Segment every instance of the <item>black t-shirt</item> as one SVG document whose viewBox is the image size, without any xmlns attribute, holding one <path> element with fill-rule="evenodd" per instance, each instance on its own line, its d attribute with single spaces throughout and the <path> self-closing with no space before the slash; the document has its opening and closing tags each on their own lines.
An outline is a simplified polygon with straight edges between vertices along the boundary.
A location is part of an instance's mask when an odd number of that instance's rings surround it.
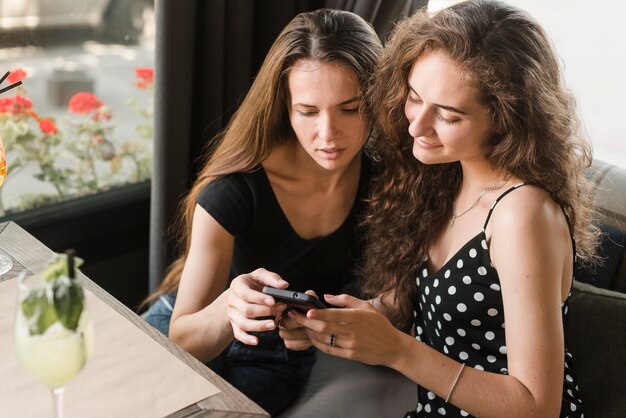
<svg viewBox="0 0 626 418">
<path fill-rule="evenodd" d="M 276 273 L 289 282 L 289 288 L 298 291 L 313 289 L 320 297 L 325 293 L 338 294 L 342 287 L 353 280 L 353 268 L 361 252 L 361 246 L 355 235 L 355 228 L 365 207 L 364 200 L 367 196 L 371 167 L 364 157 L 356 200 L 348 216 L 339 228 L 327 236 L 311 239 L 303 239 L 293 230 L 277 200 L 264 169 L 260 167 L 249 173 L 234 173 L 218 179 L 207 185 L 197 198 L 197 203 L 209 213 L 223 228 L 235 237 L 233 258 L 229 280 L 241 274 L 251 272 L 261 267 Z"/>
</svg>

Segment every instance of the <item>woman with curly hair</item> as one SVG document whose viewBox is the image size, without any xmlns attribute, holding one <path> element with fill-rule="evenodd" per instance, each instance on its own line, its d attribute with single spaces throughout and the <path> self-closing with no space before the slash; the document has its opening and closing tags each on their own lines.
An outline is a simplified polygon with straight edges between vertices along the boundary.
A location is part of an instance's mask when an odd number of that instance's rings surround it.
<svg viewBox="0 0 626 418">
<path fill-rule="evenodd" d="M 478 0 L 459 3 L 435 14 L 419 13 L 399 23 L 383 53 L 370 99 L 377 105 L 384 170 L 375 180 L 367 220 L 366 261 L 361 270 L 367 302 L 347 295 L 325 295 L 326 301 L 342 309 L 311 310 L 305 315 L 290 311 L 281 335 L 290 349 L 302 349 L 312 345 L 327 353 L 396 369 L 418 384 L 417 407 L 406 416 L 554 417 L 583 415 L 571 356 L 564 346 L 564 326 L 576 260 L 593 263 L 598 234 L 594 221 L 591 187 L 583 172 L 591 163 L 590 146 L 579 137 L 574 101 L 564 88 L 556 55 L 543 29 L 526 13 L 503 2 Z M 412 328 L 413 336 L 398 330 Z"/>
<path fill-rule="evenodd" d="M 182 251 L 180 257 L 171 267 L 159 290 L 148 299 L 153 302 L 144 318 L 183 348 L 202 361 L 274 416 L 284 409 L 299 395 L 310 373 L 315 357 L 315 349 L 297 352 L 287 350 L 279 337 L 275 318 L 287 307 L 261 292 L 263 286 L 303 290 L 309 288 L 322 292 L 338 292 L 354 277 L 353 266 L 360 249 L 355 231 L 368 191 L 371 160 L 363 153 L 371 134 L 370 107 L 363 97 L 382 48 L 374 29 L 365 20 L 350 12 L 322 9 L 297 15 L 280 34 L 270 49 L 250 90 L 214 147 L 209 150 L 207 161 L 182 206 L 180 233 Z"/>
</svg>

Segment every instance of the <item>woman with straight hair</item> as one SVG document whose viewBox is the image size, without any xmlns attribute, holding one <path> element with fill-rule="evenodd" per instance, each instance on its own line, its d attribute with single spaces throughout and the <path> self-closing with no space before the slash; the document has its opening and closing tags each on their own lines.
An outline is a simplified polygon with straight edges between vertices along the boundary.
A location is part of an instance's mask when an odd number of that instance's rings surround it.
<svg viewBox="0 0 626 418">
<path fill-rule="evenodd" d="M 417 405 L 406 417 L 582 417 L 582 402 L 577 389 L 574 362 L 564 345 L 564 329 L 576 260 L 594 263 L 598 237 L 590 182 L 583 173 L 591 163 L 590 145 L 580 137 L 574 101 L 564 87 L 556 55 L 543 29 L 525 12 L 500 1 L 465 1 L 433 14 L 419 13 L 399 23 L 383 53 L 369 100 L 377 104 L 382 172 L 373 180 L 371 204 L 366 219 L 366 261 L 361 273 L 368 302 L 346 295 L 325 295 L 325 301 L 342 309 L 309 310 L 306 316 L 289 310 L 281 335 L 290 349 L 304 349 L 312 345 L 329 354 L 393 368 L 418 383 Z M 396 329 L 411 327 L 413 336 Z"/>
<path fill-rule="evenodd" d="M 369 107 L 363 96 L 382 47 L 372 27 L 360 17 L 350 12 L 323 9 L 297 15 L 280 34 L 269 51 L 251 88 L 227 127 L 208 152 L 208 159 L 181 208 L 180 233 L 182 253 L 170 268 L 160 288 L 147 299 L 154 302 L 144 317 L 179 345 L 211 368 L 273 415 L 285 409 L 298 395 L 307 379 L 314 361 L 314 349 L 294 352 L 285 348 L 274 321 L 287 307 L 261 292 L 264 286 L 297 290 L 314 289 L 320 292 L 337 292 L 352 279 L 352 268 L 360 252 L 355 227 L 367 194 L 371 160 L 362 151 L 370 136 Z"/>
</svg>

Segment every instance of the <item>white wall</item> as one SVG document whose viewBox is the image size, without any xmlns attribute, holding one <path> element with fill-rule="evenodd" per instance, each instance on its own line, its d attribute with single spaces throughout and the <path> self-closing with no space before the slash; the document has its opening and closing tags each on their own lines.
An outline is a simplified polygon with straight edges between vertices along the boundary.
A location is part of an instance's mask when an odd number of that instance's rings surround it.
<svg viewBox="0 0 626 418">
<path fill-rule="evenodd" d="M 507 2 L 528 11 L 544 28 L 554 43 L 557 53 L 563 61 L 564 76 L 567 84 L 577 99 L 580 115 L 587 133 L 594 147 L 595 158 L 626 167 L 626 41 L 626 0 L 507 0 Z M 430 0 L 429 9 L 436 9 L 451 4 L 455 0 Z"/>
</svg>

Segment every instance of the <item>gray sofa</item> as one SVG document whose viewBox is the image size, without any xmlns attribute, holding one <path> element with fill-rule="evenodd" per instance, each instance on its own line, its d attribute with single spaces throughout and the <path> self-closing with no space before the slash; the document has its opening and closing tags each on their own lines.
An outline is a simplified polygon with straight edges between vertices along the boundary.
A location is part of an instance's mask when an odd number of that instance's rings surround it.
<svg viewBox="0 0 626 418">
<path fill-rule="evenodd" d="M 571 296 L 570 315 L 566 330 L 566 343 L 572 354 L 587 418 L 626 418 L 626 293 L 626 253 L 623 248 L 626 235 L 626 170 L 596 161 L 597 173 L 595 177 L 602 214 L 602 223 L 608 234 L 600 250 L 606 258 L 604 266 L 593 271 L 578 271 Z M 369 418 L 402 417 L 406 411 L 415 407 L 416 385 L 397 372 L 381 367 L 374 367 L 318 353 L 318 359 L 307 387 L 297 402 L 279 418 L 323 418 L 352 417 Z"/>
</svg>

